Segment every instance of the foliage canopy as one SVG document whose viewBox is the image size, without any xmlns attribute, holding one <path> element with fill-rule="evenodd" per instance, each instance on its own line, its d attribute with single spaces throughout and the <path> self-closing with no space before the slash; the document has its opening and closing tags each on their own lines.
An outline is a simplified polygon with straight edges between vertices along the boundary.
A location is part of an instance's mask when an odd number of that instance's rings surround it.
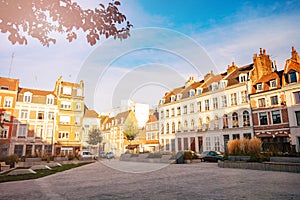
<svg viewBox="0 0 300 200">
<path fill-rule="evenodd" d="M 107 6 L 100 4 L 98 8 L 90 9 L 82 9 L 79 4 L 70 0 L 0 0 L 0 31 L 3 33 L 8 33 L 8 40 L 13 44 L 17 43 L 26 45 L 28 43 L 27 38 L 30 37 L 38 40 L 44 46 L 49 46 L 51 43 L 56 44 L 55 33 L 64 35 L 69 42 L 71 42 L 75 39 L 77 39 L 77 34 L 80 29 L 85 34 L 87 41 L 90 45 L 95 45 L 102 35 L 107 38 L 111 36 L 115 38 L 124 39 L 130 36 L 129 31 L 132 26 L 129 21 L 127 21 L 126 16 L 119 11 L 120 2 L 112 0 Z"/>
</svg>

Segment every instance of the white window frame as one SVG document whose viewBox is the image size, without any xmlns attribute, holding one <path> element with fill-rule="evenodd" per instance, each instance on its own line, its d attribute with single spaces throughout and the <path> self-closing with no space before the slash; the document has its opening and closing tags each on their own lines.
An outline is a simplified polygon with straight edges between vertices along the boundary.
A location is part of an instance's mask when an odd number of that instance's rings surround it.
<svg viewBox="0 0 300 200">
<path fill-rule="evenodd" d="M 61 101 L 61 103 L 60 108 L 66 110 L 71 110 L 71 108 L 72 102 L 68 101 Z"/>
<path fill-rule="evenodd" d="M 60 121 L 58 121 L 62 124 L 70 124 L 70 116 L 65 115 L 61 115 L 60 117 Z"/>
<path fill-rule="evenodd" d="M 9 128 L 8 126 L 3 126 L 3 128 L 1 130 L 0 135 L 0 139 L 7 139 L 8 138 Z"/>
<path fill-rule="evenodd" d="M 23 98 L 23 102 L 27 103 L 31 103 L 32 101 L 32 93 L 30 92 L 25 92 Z"/>
<path fill-rule="evenodd" d="M 4 103 L 3 107 L 11 108 L 12 106 L 13 101 L 13 97 L 5 97 L 4 99 Z"/>
<path fill-rule="evenodd" d="M 62 140 L 66 140 L 69 139 L 69 132 L 61 131 L 59 133 L 58 139 Z"/>
<path fill-rule="evenodd" d="M 47 105 L 53 105 L 54 103 L 54 96 L 52 95 L 47 95 L 46 102 Z"/>
<path fill-rule="evenodd" d="M 257 84 L 256 85 L 257 91 L 263 91 L 263 83 L 259 83 Z"/>
<path fill-rule="evenodd" d="M 18 125 L 18 129 L 17 136 L 20 137 L 26 137 L 27 135 L 28 129 L 28 125 L 26 124 L 20 124 Z"/>
<path fill-rule="evenodd" d="M 67 95 L 71 95 L 72 93 L 72 88 L 67 86 L 64 86 L 63 89 L 63 94 Z"/>
<path fill-rule="evenodd" d="M 21 110 L 20 111 L 20 119 L 28 119 L 29 115 L 29 110 L 23 109 Z"/>
<path fill-rule="evenodd" d="M 277 86 L 277 81 L 278 80 L 274 79 L 270 81 L 270 88 L 276 88 Z M 275 84 L 275 85 L 274 86 L 274 84 Z"/>
</svg>

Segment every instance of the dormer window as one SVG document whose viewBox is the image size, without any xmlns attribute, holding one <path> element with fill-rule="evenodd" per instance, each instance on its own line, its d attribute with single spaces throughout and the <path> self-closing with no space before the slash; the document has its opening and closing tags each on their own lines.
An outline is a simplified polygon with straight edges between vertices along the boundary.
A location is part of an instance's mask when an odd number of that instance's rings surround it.
<svg viewBox="0 0 300 200">
<path fill-rule="evenodd" d="M 9 87 L 7 86 L 1 86 L 1 90 L 9 90 Z"/>
<path fill-rule="evenodd" d="M 189 93 L 189 97 L 191 97 L 195 96 L 195 91 L 194 90 L 190 90 Z"/>
<path fill-rule="evenodd" d="M 177 94 L 177 100 L 181 100 L 182 96 L 182 94 Z"/>
<path fill-rule="evenodd" d="M 203 94 L 202 93 L 203 89 L 201 88 L 197 88 L 197 95 Z"/>
<path fill-rule="evenodd" d="M 160 104 L 164 104 L 165 103 L 165 99 L 161 99 L 160 102 Z"/>
<path fill-rule="evenodd" d="M 46 104 L 49 105 L 53 105 L 54 103 L 54 96 L 52 95 L 48 95 L 46 100 Z"/>
<path fill-rule="evenodd" d="M 172 95 L 170 98 L 171 102 L 175 101 L 175 95 Z"/>
<path fill-rule="evenodd" d="M 272 80 L 270 82 L 270 88 L 276 88 L 277 84 L 276 83 L 276 79 Z"/>
<path fill-rule="evenodd" d="M 72 89 L 71 87 L 63 87 L 63 94 L 70 95 L 71 95 Z"/>
<path fill-rule="evenodd" d="M 220 84 L 220 88 L 226 88 L 227 84 L 227 80 L 221 80 L 219 86 Z"/>
<path fill-rule="evenodd" d="M 257 87 L 257 91 L 262 91 L 263 89 L 263 84 L 261 83 L 259 83 L 255 86 Z"/>
<path fill-rule="evenodd" d="M 211 87 L 212 91 L 219 89 L 219 86 L 217 82 L 213 82 L 212 85 L 212 89 Z"/>
<path fill-rule="evenodd" d="M 297 82 L 297 77 L 296 72 L 292 70 L 292 72 L 291 70 L 288 74 L 288 82 L 291 83 Z"/>
<path fill-rule="evenodd" d="M 248 79 L 247 78 L 247 74 L 240 74 L 239 77 L 239 82 L 242 83 L 247 81 Z"/>
<path fill-rule="evenodd" d="M 30 103 L 32 99 L 32 93 L 28 92 L 25 92 L 24 95 L 23 102 L 25 102 Z"/>
</svg>

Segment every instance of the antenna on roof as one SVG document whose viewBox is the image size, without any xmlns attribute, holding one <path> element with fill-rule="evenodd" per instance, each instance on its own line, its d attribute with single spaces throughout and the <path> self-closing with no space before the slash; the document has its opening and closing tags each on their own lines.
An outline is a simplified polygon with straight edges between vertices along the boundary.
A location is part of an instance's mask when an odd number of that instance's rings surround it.
<svg viewBox="0 0 300 200">
<path fill-rule="evenodd" d="M 11 78 L 11 73 L 13 60 L 14 56 L 14 52 L 13 51 L 11 58 L 11 63 L 10 64 L 8 77 Z"/>
</svg>

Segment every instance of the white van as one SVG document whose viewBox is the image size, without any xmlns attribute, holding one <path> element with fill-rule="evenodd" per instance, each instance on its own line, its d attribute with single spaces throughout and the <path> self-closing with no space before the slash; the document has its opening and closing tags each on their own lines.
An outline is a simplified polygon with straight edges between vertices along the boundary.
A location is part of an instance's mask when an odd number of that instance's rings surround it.
<svg viewBox="0 0 300 200">
<path fill-rule="evenodd" d="M 79 151 L 79 153 L 78 153 L 82 158 L 86 158 L 97 159 L 98 157 L 99 156 L 95 155 L 88 151 L 82 150 L 84 151 Z"/>
</svg>

